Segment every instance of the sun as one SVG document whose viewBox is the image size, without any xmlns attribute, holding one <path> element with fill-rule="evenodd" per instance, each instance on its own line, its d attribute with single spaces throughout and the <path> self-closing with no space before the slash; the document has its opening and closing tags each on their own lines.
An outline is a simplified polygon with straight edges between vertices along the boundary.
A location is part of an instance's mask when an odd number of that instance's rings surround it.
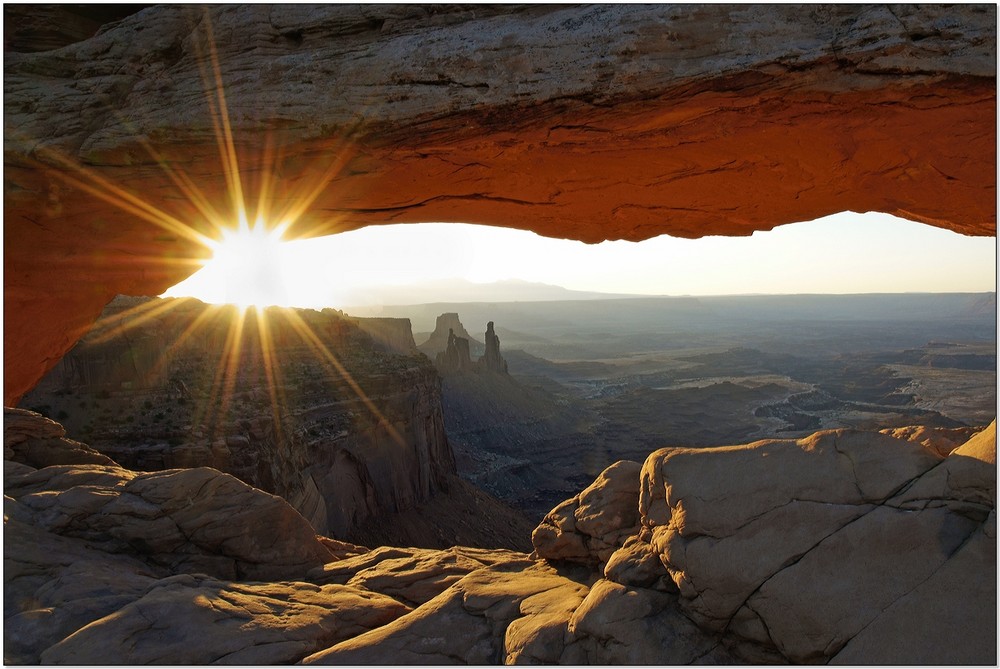
<svg viewBox="0 0 1000 669">
<path fill-rule="evenodd" d="M 251 226 L 244 216 L 236 228 L 221 229 L 219 240 L 210 240 L 207 244 L 214 254 L 201 270 L 164 293 L 162 297 L 196 296 L 204 302 L 219 304 L 235 304 L 242 308 L 284 305 L 288 299 L 285 265 L 286 248 L 283 236 L 288 224 L 269 226 L 261 217 Z"/>
</svg>

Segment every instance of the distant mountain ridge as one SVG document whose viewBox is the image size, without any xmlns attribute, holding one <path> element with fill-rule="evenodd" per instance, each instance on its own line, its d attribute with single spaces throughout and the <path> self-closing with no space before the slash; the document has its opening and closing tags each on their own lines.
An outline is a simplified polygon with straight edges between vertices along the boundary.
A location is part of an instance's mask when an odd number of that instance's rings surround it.
<svg viewBox="0 0 1000 669">
<path fill-rule="evenodd" d="M 430 332 L 437 316 L 444 312 L 456 312 L 471 322 L 494 319 L 513 329 L 522 329 L 539 335 L 539 324 L 569 323 L 581 319 L 591 322 L 631 320 L 635 324 L 658 319 L 656 315 L 678 318 L 711 318 L 759 321 L 788 320 L 894 320 L 989 319 L 996 315 L 996 293 L 897 293 L 686 296 L 612 295 L 577 292 L 575 297 L 566 299 L 504 300 L 479 299 L 462 302 L 441 299 L 415 304 L 387 304 L 350 307 L 345 310 L 354 316 L 410 318 L 417 342 L 422 332 Z"/>
<path fill-rule="evenodd" d="M 573 290 L 556 285 L 513 279 L 509 279 L 486 283 L 478 283 L 462 279 L 442 279 L 401 286 L 370 287 L 356 293 L 340 306 L 351 307 L 377 305 L 413 305 L 434 302 L 498 302 L 551 301 L 606 299 L 635 297 L 636 295 Z"/>
</svg>

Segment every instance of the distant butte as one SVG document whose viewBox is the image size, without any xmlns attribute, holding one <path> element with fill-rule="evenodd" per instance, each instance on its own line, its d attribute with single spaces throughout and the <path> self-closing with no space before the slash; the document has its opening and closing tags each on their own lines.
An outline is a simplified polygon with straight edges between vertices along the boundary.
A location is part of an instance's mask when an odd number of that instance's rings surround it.
<svg viewBox="0 0 1000 669">
<path fill-rule="evenodd" d="M 81 337 L 114 294 L 158 294 L 193 271 L 183 260 L 208 253 L 189 240 L 149 223 L 147 204 L 205 233 L 211 226 L 181 187 L 193 183 L 222 216 L 232 217 L 229 185 L 215 134 L 220 96 L 205 94 L 211 33 L 235 144 L 244 195 L 252 212 L 265 178 L 271 179 L 270 212 L 288 209 L 313 196 L 293 234 L 318 235 L 385 222 L 457 221 L 507 226 L 591 242 L 657 236 L 741 235 L 844 210 L 881 211 L 971 235 L 996 235 L 996 6 L 811 5 L 383 6 L 293 5 L 154 6 L 127 17 L 89 39 L 39 53 L 4 53 L 5 404 L 13 404 Z M 82 188 L 74 166 L 141 199 L 119 208 L 98 194 L 105 186 Z"/>
</svg>

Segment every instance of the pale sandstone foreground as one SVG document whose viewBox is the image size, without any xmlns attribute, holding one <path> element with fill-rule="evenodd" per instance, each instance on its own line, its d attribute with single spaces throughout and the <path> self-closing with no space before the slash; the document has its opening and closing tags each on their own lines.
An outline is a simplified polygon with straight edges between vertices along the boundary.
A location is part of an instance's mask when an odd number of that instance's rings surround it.
<svg viewBox="0 0 1000 669">
<path fill-rule="evenodd" d="M 83 444 L 66 439 L 61 426 L 29 411 L 5 409 L 4 661 L 11 664 L 272 664 L 528 663 L 677 664 L 691 663 L 996 664 L 996 423 L 946 455 L 949 432 L 899 431 L 889 434 L 828 430 L 800 440 L 774 440 L 710 449 L 667 448 L 651 454 L 644 465 L 623 461 L 609 467 L 590 487 L 553 510 L 534 533 L 535 554 L 456 547 L 445 550 L 382 547 L 373 550 L 316 536 L 306 520 L 282 500 L 209 468 L 143 473 L 125 470 Z"/>
</svg>

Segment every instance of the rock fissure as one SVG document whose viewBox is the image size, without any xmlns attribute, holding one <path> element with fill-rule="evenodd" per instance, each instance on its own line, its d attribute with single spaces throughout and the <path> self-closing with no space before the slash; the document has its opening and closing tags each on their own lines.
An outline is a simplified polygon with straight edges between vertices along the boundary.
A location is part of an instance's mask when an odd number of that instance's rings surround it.
<svg viewBox="0 0 1000 669">
<path fill-rule="evenodd" d="M 878 622 L 882 616 L 899 602 L 905 599 L 924 584 L 929 581 L 937 574 L 946 567 L 950 559 L 965 547 L 985 526 L 985 522 L 970 531 L 960 544 L 951 551 L 946 558 L 921 580 L 915 583 L 907 590 L 883 606 L 879 612 L 873 616 L 867 623 L 848 638 L 838 641 L 836 647 L 828 650 L 827 657 L 832 658 L 853 640 Z"/>
<path fill-rule="evenodd" d="M 873 505 L 873 508 L 849 520 L 833 530 L 815 542 L 804 551 L 790 557 L 775 571 L 758 584 L 744 599 L 739 605 L 732 609 L 733 613 L 728 618 L 725 626 L 726 630 L 731 626 L 736 615 L 741 607 L 745 606 L 750 607 L 749 603 L 761 590 L 764 586 L 782 572 L 798 564 L 810 553 L 843 530 L 879 508 L 879 505 Z M 763 617 L 758 615 L 762 623 L 766 626 Z"/>
</svg>

